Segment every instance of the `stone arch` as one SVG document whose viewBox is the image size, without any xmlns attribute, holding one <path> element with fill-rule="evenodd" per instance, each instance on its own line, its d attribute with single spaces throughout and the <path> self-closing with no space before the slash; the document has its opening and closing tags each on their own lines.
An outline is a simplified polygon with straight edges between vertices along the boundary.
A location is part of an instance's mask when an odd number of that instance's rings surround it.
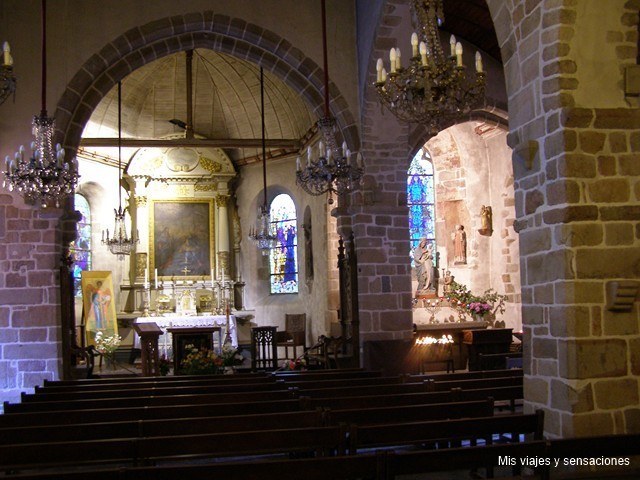
<svg viewBox="0 0 640 480">
<path fill-rule="evenodd" d="M 317 115 L 322 117 L 323 107 L 323 74 L 321 68 L 310 58 L 286 40 L 273 32 L 240 19 L 205 11 L 160 19 L 132 29 L 115 39 L 89 58 L 71 80 L 58 103 L 55 116 L 59 135 L 65 147 L 75 151 L 79 144 L 83 129 L 95 108 L 117 82 L 133 71 L 152 61 L 176 52 L 198 48 L 208 48 L 253 62 L 266 68 L 299 93 Z M 360 143 L 357 125 L 345 99 L 335 84 L 330 82 L 330 110 L 335 117 L 345 140 L 352 149 L 360 150 Z"/>
</svg>

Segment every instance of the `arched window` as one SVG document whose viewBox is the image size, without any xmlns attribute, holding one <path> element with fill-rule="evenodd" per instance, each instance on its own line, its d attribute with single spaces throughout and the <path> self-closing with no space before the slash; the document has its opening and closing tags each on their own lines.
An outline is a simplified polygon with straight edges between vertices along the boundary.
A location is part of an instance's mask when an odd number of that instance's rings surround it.
<svg viewBox="0 0 640 480">
<path fill-rule="evenodd" d="M 75 209 L 81 214 L 81 218 L 77 224 L 77 238 L 70 246 L 70 252 L 74 258 L 73 274 L 75 295 L 79 298 L 82 294 L 81 289 L 81 272 L 91 270 L 91 217 L 89 204 L 86 198 L 80 194 L 75 194 Z"/>
<path fill-rule="evenodd" d="M 297 230 L 296 209 L 292 198 L 286 194 L 280 194 L 273 199 L 270 206 L 271 230 L 277 237 L 276 245 L 270 250 L 270 293 L 274 294 L 293 293 L 298 293 L 298 269 L 297 246 Z"/>
<path fill-rule="evenodd" d="M 409 214 L 410 244 L 410 253 L 413 266 L 413 253 L 422 238 L 426 238 L 431 244 L 435 253 L 435 204 L 434 181 L 433 165 L 430 157 L 426 150 L 420 149 L 413 159 L 408 170 L 407 187 Z"/>
</svg>

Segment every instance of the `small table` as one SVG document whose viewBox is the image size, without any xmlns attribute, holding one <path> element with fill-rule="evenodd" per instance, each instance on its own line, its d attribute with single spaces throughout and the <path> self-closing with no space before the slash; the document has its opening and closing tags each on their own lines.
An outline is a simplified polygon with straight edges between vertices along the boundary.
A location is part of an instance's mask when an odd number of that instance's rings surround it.
<svg viewBox="0 0 640 480">
<path fill-rule="evenodd" d="M 179 367 L 185 355 L 185 346 L 192 345 L 199 349 L 205 348 L 209 350 L 213 350 L 216 344 L 215 339 L 217 332 L 218 341 L 218 345 L 221 350 L 222 346 L 222 328 L 218 326 L 207 326 L 203 327 L 171 327 L 166 329 L 172 336 L 173 357 L 174 373 L 179 372 Z"/>
</svg>

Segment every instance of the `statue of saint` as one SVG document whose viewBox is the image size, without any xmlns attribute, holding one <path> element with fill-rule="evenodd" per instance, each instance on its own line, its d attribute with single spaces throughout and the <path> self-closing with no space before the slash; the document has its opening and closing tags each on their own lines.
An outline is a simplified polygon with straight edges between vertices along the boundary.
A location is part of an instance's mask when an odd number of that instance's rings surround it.
<svg viewBox="0 0 640 480">
<path fill-rule="evenodd" d="M 492 232 L 492 210 L 491 206 L 482 205 L 480 214 L 481 218 L 481 231 L 488 233 Z"/>
<path fill-rule="evenodd" d="M 446 270 L 446 273 L 444 274 L 443 283 L 444 281 L 443 290 L 443 296 L 447 296 L 450 292 L 451 294 L 452 285 L 454 277 L 449 270 Z"/>
<path fill-rule="evenodd" d="M 466 250 L 467 246 L 466 233 L 463 225 L 457 225 L 456 230 L 453 235 L 454 245 L 454 264 L 467 264 L 467 254 Z"/>
<path fill-rule="evenodd" d="M 416 294 L 422 290 L 433 289 L 433 252 L 431 243 L 425 238 L 423 238 L 414 250 L 414 263 L 416 267 L 416 274 L 418 282 L 417 290 Z"/>
</svg>

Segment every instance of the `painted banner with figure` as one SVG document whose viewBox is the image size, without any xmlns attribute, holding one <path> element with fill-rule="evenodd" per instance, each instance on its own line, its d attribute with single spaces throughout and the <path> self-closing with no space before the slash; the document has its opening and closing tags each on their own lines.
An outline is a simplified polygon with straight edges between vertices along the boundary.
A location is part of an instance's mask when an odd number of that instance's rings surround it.
<svg viewBox="0 0 640 480">
<path fill-rule="evenodd" d="M 85 329 L 89 343 L 92 343 L 96 332 L 100 331 L 105 336 L 110 336 L 118 333 L 114 291 L 112 283 L 112 275 L 110 271 L 83 271 L 81 281 Z"/>
</svg>

